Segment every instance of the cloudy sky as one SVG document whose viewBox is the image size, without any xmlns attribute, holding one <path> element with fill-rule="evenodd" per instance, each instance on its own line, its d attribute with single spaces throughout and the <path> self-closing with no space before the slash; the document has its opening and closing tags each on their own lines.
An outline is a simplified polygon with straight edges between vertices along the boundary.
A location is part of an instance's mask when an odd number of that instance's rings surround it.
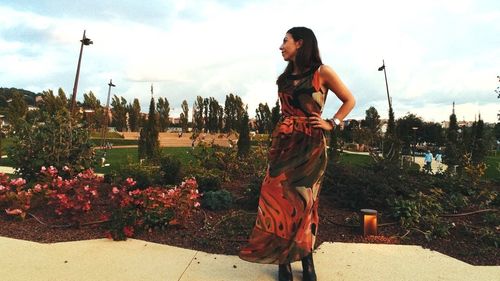
<svg viewBox="0 0 500 281">
<path fill-rule="evenodd" d="M 294 26 L 308 26 L 316 33 L 323 61 L 335 70 L 357 98 L 357 106 L 349 118 L 363 118 L 369 106 L 375 106 L 382 118 L 387 118 L 388 105 L 383 72 L 376 71 L 385 59 L 390 92 L 396 116 L 401 117 L 411 112 L 428 121 L 448 120 L 454 100 L 458 119 L 473 120 L 479 112 L 486 122 L 495 122 L 500 105 L 494 91 L 499 84 L 497 77 L 500 73 L 500 0 L 474 0 L 368 1 L 306 0 L 302 1 L 262 0 L 151 0 L 147 1 L 107 0 L 68 1 L 56 0 L 0 0 L 0 87 L 15 87 L 37 92 L 62 87 L 69 96 L 72 91 L 83 29 L 94 44 L 84 48 L 77 99 L 82 100 L 85 92 L 92 91 L 105 104 L 110 78 L 116 84 L 111 93 L 125 97 L 129 102 L 138 97 L 144 113 L 148 111 L 151 83 L 156 97 L 166 97 L 174 109 L 173 114 L 178 116 L 182 100 L 186 99 L 191 107 L 196 96 L 213 97 L 223 104 L 227 93 L 238 94 L 248 106 L 251 118 L 259 102 L 274 104 L 277 98 L 275 80 L 285 66 L 278 48 L 287 30 Z M 330 95 L 324 113 L 325 118 L 333 115 L 340 104 L 334 95 Z"/>
</svg>

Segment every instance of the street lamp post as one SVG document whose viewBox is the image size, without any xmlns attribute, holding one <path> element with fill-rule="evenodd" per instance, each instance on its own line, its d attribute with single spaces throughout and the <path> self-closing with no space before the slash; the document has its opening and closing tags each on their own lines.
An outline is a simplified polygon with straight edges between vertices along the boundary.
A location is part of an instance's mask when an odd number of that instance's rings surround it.
<svg viewBox="0 0 500 281">
<path fill-rule="evenodd" d="M 394 135 L 395 131 L 394 117 L 394 113 L 392 107 L 391 99 L 389 94 L 388 81 L 387 79 L 385 62 L 383 59 L 383 65 L 377 69 L 379 70 L 377 71 L 384 71 L 384 75 L 385 79 L 387 96 L 389 107 L 389 120 L 387 129 L 387 133 L 390 135 Z"/>
<path fill-rule="evenodd" d="M 415 162 L 415 158 L 416 142 L 416 129 L 417 131 L 418 127 L 412 127 L 414 139 L 413 152 L 413 162 Z"/>
<path fill-rule="evenodd" d="M 87 46 L 94 43 L 93 42 L 92 40 L 86 37 L 86 30 L 84 30 L 82 39 L 80 40 L 81 42 L 81 46 L 80 50 L 79 57 L 76 74 L 71 101 L 71 113 L 74 114 L 74 111 L 76 107 L 76 96 L 78 84 L 80 69 L 82 56 L 83 46 L 85 45 Z"/>
<path fill-rule="evenodd" d="M 387 77 L 386 72 L 385 63 L 383 59 L 383 65 L 377 69 L 379 70 L 377 71 L 381 71 L 383 70 L 384 72 L 386 87 L 387 96 L 390 109 L 392 106 L 389 93 Z"/>
<path fill-rule="evenodd" d="M 103 121 L 101 139 L 101 147 L 103 148 L 105 147 L 106 135 L 108 127 L 109 109 L 110 97 L 111 87 L 113 87 L 117 86 L 112 83 L 112 79 L 110 79 L 110 81 L 108 84 L 109 88 L 108 89 L 108 93 L 106 106 L 106 110 L 104 115 L 103 116 Z"/>
</svg>

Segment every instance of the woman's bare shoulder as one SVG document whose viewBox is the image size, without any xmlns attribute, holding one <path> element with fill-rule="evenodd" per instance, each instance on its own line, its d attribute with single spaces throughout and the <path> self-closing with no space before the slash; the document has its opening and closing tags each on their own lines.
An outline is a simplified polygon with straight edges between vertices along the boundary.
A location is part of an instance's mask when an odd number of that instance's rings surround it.
<svg viewBox="0 0 500 281">
<path fill-rule="evenodd" d="M 324 64 L 320 66 L 319 72 L 322 78 L 329 76 L 336 75 L 336 74 L 332 67 L 328 65 Z"/>
</svg>

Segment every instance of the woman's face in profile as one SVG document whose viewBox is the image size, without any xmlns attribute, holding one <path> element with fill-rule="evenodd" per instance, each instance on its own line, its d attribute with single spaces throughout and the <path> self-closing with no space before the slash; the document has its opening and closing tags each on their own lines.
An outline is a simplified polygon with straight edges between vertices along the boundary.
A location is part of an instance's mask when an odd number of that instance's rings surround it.
<svg viewBox="0 0 500 281">
<path fill-rule="evenodd" d="M 287 33 L 284 38 L 282 44 L 279 49 L 280 49 L 284 60 L 287 61 L 292 61 L 294 60 L 297 53 L 297 51 L 300 45 L 299 42 L 294 40 L 291 34 Z"/>
</svg>

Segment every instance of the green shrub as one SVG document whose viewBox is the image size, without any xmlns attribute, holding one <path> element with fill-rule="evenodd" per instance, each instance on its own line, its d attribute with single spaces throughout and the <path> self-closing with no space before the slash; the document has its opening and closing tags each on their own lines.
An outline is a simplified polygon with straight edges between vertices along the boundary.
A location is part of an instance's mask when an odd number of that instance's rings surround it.
<svg viewBox="0 0 500 281">
<path fill-rule="evenodd" d="M 210 191 L 215 191 L 220 190 L 222 182 L 220 176 L 213 174 L 207 174 L 205 175 L 201 175 L 197 177 L 198 184 L 198 188 L 201 193 L 204 193 Z"/>
<path fill-rule="evenodd" d="M 232 206 L 233 200 L 231 193 L 227 190 L 221 189 L 222 190 L 213 191 L 209 191 L 203 194 L 201 203 L 202 207 L 206 208 L 210 210 L 224 210 L 228 209 Z"/>
<path fill-rule="evenodd" d="M 114 170 L 110 173 L 105 176 L 105 182 L 112 183 L 117 183 L 125 181 L 128 178 L 133 178 L 136 182 L 136 188 L 143 189 L 154 185 L 159 182 L 159 175 L 158 168 L 153 166 L 137 164 L 129 164 Z"/>
<path fill-rule="evenodd" d="M 182 178 L 181 169 L 181 162 L 176 158 L 167 154 L 166 156 L 162 156 L 159 160 L 159 172 L 160 184 L 165 185 L 165 184 L 170 185 L 174 185 L 180 182 Z"/>
<path fill-rule="evenodd" d="M 59 170 L 62 171 L 67 169 L 73 173 L 77 173 L 91 167 L 94 162 L 94 154 L 89 139 L 89 134 L 87 129 L 77 124 L 66 110 L 51 116 L 44 115 L 44 122 L 37 122 L 43 119 L 33 121 L 32 123 L 24 122 L 20 122 L 12 136 L 13 143 L 8 152 L 8 156 L 11 160 L 14 167 L 18 169 L 17 174 L 22 175 L 26 180 L 31 181 L 36 179 L 42 166 L 48 167 L 53 166 Z"/>
</svg>

